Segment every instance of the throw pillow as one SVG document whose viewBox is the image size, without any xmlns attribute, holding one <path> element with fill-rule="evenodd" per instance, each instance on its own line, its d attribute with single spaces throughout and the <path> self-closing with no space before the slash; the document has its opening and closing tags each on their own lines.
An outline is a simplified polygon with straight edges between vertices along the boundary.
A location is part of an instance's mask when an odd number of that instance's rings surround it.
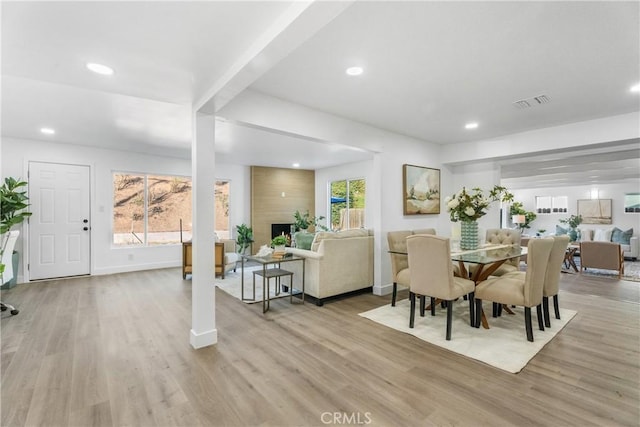
<svg viewBox="0 0 640 427">
<path fill-rule="evenodd" d="M 593 230 L 591 229 L 580 228 L 578 229 L 579 237 L 580 235 L 579 241 L 592 241 L 593 239 Z"/>
<path fill-rule="evenodd" d="M 612 242 L 626 245 L 630 245 L 630 240 L 633 234 L 633 228 L 628 230 L 624 231 L 616 227 L 612 230 L 611 240 Z"/>
<path fill-rule="evenodd" d="M 596 229 L 595 231 L 593 240 L 596 241 L 601 241 L 610 242 L 613 229 Z"/>
<path fill-rule="evenodd" d="M 311 248 L 310 249 L 316 253 L 321 241 L 326 238 L 332 238 L 337 234 L 333 232 L 317 232 L 312 242 Z"/>
<path fill-rule="evenodd" d="M 303 232 L 295 232 L 295 239 L 296 247 L 300 249 L 311 250 L 312 243 L 315 237 L 315 233 Z"/>
<path fill-rule="evenodd" d="M 561 235 L 565 235 L 567 234 L 569 229 L 568 228 L 564 228 L 558 225 L 556 225 L 556 230 L 555 235 L 559 236 Z"/>
</svg>

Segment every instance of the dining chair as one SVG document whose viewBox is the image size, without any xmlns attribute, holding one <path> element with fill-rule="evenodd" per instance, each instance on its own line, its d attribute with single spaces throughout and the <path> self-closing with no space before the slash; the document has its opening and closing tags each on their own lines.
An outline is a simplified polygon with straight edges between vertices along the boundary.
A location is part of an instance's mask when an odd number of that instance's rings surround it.
<svg viewBox="0 0 640 427">
<path fill-rule="evenodd" d="M 448 238 L 424 234 L 417 234 L 406 237 L 410 279 L 410 299 L 411 303 L 409 328 L 414 328 L 415 312 L 415 301 L 416 295 L 431 297 L 431 315 L 435 317 L 435 298 L 446 301 L 447 311 L 446 339 L 451 340 L 452 317 L 454 300 L 463 296 L 468 295 L 470 314 L 470 324 L 473 328 L 475 323 L 474 306 L 474 292 L 475 284 L 472 280 L 454 276 L 451 260 L 450 242 Z"/>
<path fill-rule="evenodd" d="M 431 228 L 428 229 L 391 231 L 387 233 L 388 246 L 390 251 L 402 253 L 390 253 L 393 283 L 392 298 L 391 306 L 395 306 L 397 297 L 397 287 L 399 283 L 402 286 L 409 287 L 409 280 L 408 259 L 406 254 L 407 248 L 406 238 L 411 235 L 416 234 L 425 234 L 436 235 L 435 229 Z"/>
<path fill-rule="evenodd" d="M 479 327 L 481 319 L 483 299 L 489 301 L 500 304 L 523 306 L 525 311 L 525 328 L 528 341 L 534 342 L 531 315 L 531 308 L 536 306 L 538 319 L 539 330 L 544 330 L 541 307 L 545 278 L 550 254 L 555 240 L 551 238 L 529 240 L 528 249 L 528 265 L 526 273 L 518 272 L 508 273 L 502 276 L 488 279 L 477 285 L 475 291 L 476 306 L 475 311 L 476 320 L 474 326 Z"/>
<path fill-rule="evenodd" d="M 555 319 L 560 319 L 558 296 L 560 279 L 562 266 L 565 258 L 565 253 L 569 244 L 569 235 L 553 236 L 554 242 L 550 254 L 546 272 L 543 290 L 543 302 L 542 300 L 545 327 L 550 327 L 549 297 L 553 297 Z"/>
<path fill-rule="evenodd" d="M 488 229 L 486 233 L 486 243 L 494 244 L 513 245 L 521 245 L 521 231 L 514 229 Z M 508 260 L 492 273 L 493 276 L 501 276 L 510 272 L 519 271 L 520 267 L 520 257 Z"/>
</svg>

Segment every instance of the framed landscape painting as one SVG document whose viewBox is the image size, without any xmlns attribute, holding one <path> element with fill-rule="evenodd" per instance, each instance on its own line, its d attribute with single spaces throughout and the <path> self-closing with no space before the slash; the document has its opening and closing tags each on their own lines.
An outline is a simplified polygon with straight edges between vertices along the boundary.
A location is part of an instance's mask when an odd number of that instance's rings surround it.
<svg viewBox="0 0 640 427">
<path fill-rule="evenodd" d="M 583 200 L 578 200 L 578 214 L 582 216 L 582 223 L 587 224 L 612 224 L 612 199 L 587 199 Z"/>
<path fill-rule="evenodd" d="M 625 213 L 640 213 L 640 193 L 629 193 L 624 195 L 624 209 Z"/>
<path fill-rule="evenodd" d="M 404 164 L 403 167 L 403 215 L 430 214 L 440 214 L 440 170 L 426 167 Z"/>
</svg>

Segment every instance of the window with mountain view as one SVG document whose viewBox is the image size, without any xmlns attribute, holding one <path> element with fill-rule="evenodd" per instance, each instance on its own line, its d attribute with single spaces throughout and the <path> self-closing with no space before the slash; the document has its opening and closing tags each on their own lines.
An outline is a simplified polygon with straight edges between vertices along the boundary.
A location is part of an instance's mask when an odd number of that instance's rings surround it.
<svg viewBox="0 0 640 427">
<path fill-rule="evenodd" d="M 114 198 L 113 213 L 113 244 L 117 246 L 156 245 L 173 244 L 192 239 L 192 186 L 190 177 L 165 175 L 113 173 Z M 229 226 L 229 181 L 217 181 L 215 187 L 215 231 L 221 239 L 230 237 Z"/>
</svg>

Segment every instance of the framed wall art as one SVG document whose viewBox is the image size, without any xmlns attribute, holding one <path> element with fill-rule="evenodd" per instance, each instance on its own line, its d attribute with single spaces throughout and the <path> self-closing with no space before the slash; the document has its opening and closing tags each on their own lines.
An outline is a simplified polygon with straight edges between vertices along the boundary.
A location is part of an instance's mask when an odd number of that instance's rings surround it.
<svg viewBox="0 0 640 427">
<path fill-rule="evenodd" d="M 432 214 L 440 214 L 440 170 L 426 167 L 404 164 L 403 167 L 403 215 Z"/>
<path fill-rule="evenodd" d="M 624 209 L 625 213 L 640 213 L 640 193 L 627 193 L 624 197 Z"/>
<path fill-rule="evenodd" d="M 583 220 L 582 223 L 587 224 L 612 224 L 612 199 L 587 199 L 583 200 L 578 200 L 577 210 L 579 215 L 581 215 Z"/>
</svg>

